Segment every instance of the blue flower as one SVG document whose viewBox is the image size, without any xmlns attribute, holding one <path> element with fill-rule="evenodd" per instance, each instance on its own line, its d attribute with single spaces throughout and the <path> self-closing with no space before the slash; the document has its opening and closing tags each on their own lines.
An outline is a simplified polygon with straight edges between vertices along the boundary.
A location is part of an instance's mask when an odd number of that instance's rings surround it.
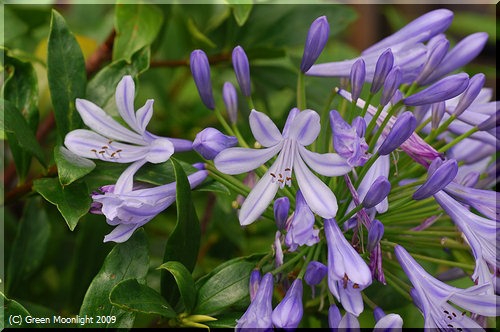
<svg viewBox="0 0 500 332">
<path fill-rule="evenodd" d="M 272 326 L 272 307 L 273 281 L 273 277 L 271 273 L 267 273 L 262 279 L 259 286 L 255 297 L 241 318 L 237 320 L 236 331 L 241 331 L 248 328 L 268 330 L 271 330 Z"/>
<path fill-rule="evenodd" d="M 300 190 L 296 194 L 296 208 L 293 217 L 289 226 L 285 241 L 285 244 L 289 247 L 292 252 L 296 250 L 298 246 L 306 245 L 309 246 L 319 242 L 319 230 L 313 228 L 315 219 L 313 214 L 307 204 Z"/>
<path fill-rule="evenodd" d="M 293 329 L 297 328 L 300 322 L 303 315 L 303 307 L 302 300 L 303 290 L 302 279 L 296 279 L 286 293 L 285 297 L 282 300 L 272 312 L 272 321 L 275 327 L 282 328 L 286 330 Z"/>
</svg>

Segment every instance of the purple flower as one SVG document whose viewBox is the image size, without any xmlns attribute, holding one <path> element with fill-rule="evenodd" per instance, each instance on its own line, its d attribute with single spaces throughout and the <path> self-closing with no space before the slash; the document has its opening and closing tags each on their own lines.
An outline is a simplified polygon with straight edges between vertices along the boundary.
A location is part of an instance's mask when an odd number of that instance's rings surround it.
<svg viewBox="0 0 500 332">
<path fill-rule="evenodd" d="M 422 83 L 426 78 L 432 74 L 441 63 L 447 52 L 449 48 L 449 43 L 448 39 L 443 38 L 430 45 L 428 45 L 429 53 L 427 60 L 422 70 L 418 76 L 415 81 L 418 85 L 422 85 Z"/>
<path fill-rule="evenodd" d="M 352 127 L 355 128 L 356 132 L 360 138 L 364 137 L 366 132 L 366 121 L 360 116 L 358 116 L 354 118 L 352 122 Z"/>
<path fill-rule="evenodd" d="M 381 95 L 380 104 L 384 106 L 387 105 L 399 87 L 402 82 L 402 74 L 399 66 L 396 66 L 391 69 L 386 78 L 384 83 L 384 87 Z"/>
<path fill-rule="evenodd" d="M 373 311 L 375 321 L 377 322 L 382 318 L 386 316 L 385 312 L 379 307 L 376 307 Z"/>
<path fill-rule="evenodd" d="M 328 315 L 328 319 L 329 327 L 335 331 L 337 331 L 338 326 L 342 318 L 342 316 L 338 308 L 335 304 L 332 304 L 329 308 Z"/>
<path fill-rule="evenodd" d="M 300 322 L 303 315 L 303 307 L 302 300 L 303 290 L 302 279 L 296 279 L 286 293 L 285 297 L 283 299 L 272 312 L 272 322 L 276 328 L 282 328 L 286 330 L 293 329 L 297 328 Z"/>
<path fill-rule="evenodd" d="M 250 301 L 252 302 L 256 295 L 262 278 L 259 269 L 254 269 L 251 274 L 250 276 L 249 283 L 249 287 Z"/>
<path fill-rule="evenodd" d="M 365 63 L 362 59 L 358 59 L 353 65 L 351 69 L 350 76 L 351 87 L 352 93 L 351 93 L 353 101 L 356 101 L 360 97 L 365 79 Z"/>
<path fill-rule="evenodd" d="M 391 130 L 378 150 L 378 155 L 387 155 L 404 143 L 413 133 L 416 127 L 416 120 L 411 112 L 405 112 L 399 115 L 391 129 Z"/>
<path fill-rule="evenodd" d="M 499 301 L 497 296 L 485 293 L 486 289 L 492 285 L 489 284 L 474 286 L 464 289 L 456 288 L 448 285 L 438 280 L 426 272 L 410 255 L 403 247 L 396 245 L 395 250 L 396 256 L 405 273 L 415 288 L 414 298 L 416 297 L 424 316 L 426 329 L 438 328 L 442 330 L 447 330 L 450 328 L 480 328 L 480 326 L 467 316 L 459 311 L 448 303 L 448 301 L 453 303 L 469 311 L 486 316 L 495 316 L 500 308 L 498 305 Z"/>
<path fill-rule="evenodd" d="M 235 327 L 236 331 L 243 331 L 248 328 L 271 330 L 272 326 L 272 321 L 271 317 L 272 313 L 272 307 L 273 281 L 273 277 L 271 273 L 266 273 L 262 279 L 258 288 L 256 296 L 241 318 L 237 320 L 237 324 Z"/>
<path fill-rule="evenodd" d="M 384 233 L 384 228 L 383 224 L 379 221 L 377 220 L 373 220 L 370 225 L 370 227 L 368 233 L 368 239 L 366 249 L 370 253 L 379 243 Z"/>
<path fill-rule="evenodd" d="M 233 84 L 229 82 L 225 82 L 223 86 L 223 99 L 230 121 L 233 125 L 237 123 L 238 109 L 238 96 L 236 90 L 233 85 Z"/>
<path fill-rule="evenodd" d="M 330 121 L 333 137 L 333 142 L 335 150 L 341 157 L 346 158 L 347 163 L 351 166 L 363 166 L 370 157 L 367 153 L 368 146 L 363 137 L 360 137 L 356 126 L 351 126 L 346 122 L 343 119 L 335 109 L 330 112 Z"/>
<path fill-rule="evenodd" d="M 273 246 L 275 253 L 275 259 L 276 259 L 275 263 L 275 267 L 277 268 L 283 265 L 284 259 L 284 257 L 282 249 L 281 232 L 278 230 L 275 235 L 275 241 L 273 245 Z"/>
<path fill-rule="evenodd" d="M 416 106 L 426 104 L 430 104 L 450 99 L 462 93 L 468 87 L 469 76 L 465 73 L 461 73 L 459 74 L 451 75 L 444 78 L 430 86 L 404 99 L 405 105 L 412 106 Z"/>
<path fill-rule="evenodd" d="M 210 66 L 206 54 L 201 50 L 195 50 L 191 53 L 190 60 L 190 66 L 193 78 L 197 87 L 200 96 L 203 102 L 207 108 L 214 110 L 215 108 L 215 102 L 213 96 L 211 80 L 210 73 Z"/>
<path fill-rule="evenodd" d="M 142 160 L 131 164 L 122 174 L 117 181 L 113 189 L 101 194 L 92 195 L 94 202 L 101 204 L 101 211 L 106 216 L 106 220 L 109 225 L 116 226 L 114 230 L 104 238 L 104 242 L 112 241 L 117 242 L 123 242 L 129 239 L 135 230 L 149 221 L 169 206 L 175 201 L 176 193 L 176 182 L 156 187 L 133 190 L 133 177 L 136 172 L 146 161 Z M 192 189 L 203 181 L 207 175 L 207 171 L 198 171 L 188 176 L 188 180 Z"/>
<path fill-rule="evenodd" d="M 348 243 L 334 219 L 324 219 L 324 226 L 325 234 L 328 246 L 328 282 L 329 288 L 332 293 L 342 304 L 345 310 L 350 312 L 357 316 L 363 311 L 363 301 L 361 297 L 360 291 L 370 285 L 372 281 L 372 275 L 369 268 L 352 246 Z"/>
<path fill-rule="evenodd" d="M 376 64 L 373 79 L 372 84 L 370 88 L 370 93 L 375 94 L 381 89 L 385 81 L 388 74 L 391 70 L 393 66 L 394 62 L 394 57 L 392 52 L 390 48 L 386 49 L 379 57 Z"/>
<path fill-rule="evenodd" d="M 258 167 L 279 153 L 277 159 L 249 194 L 242 206 L 239 215 L 240 225 L 247 225 L 255 221 L 262 213 L 273 199 L 279 187 L 290 186 L 292 179 L 292 170 L 294 171 L 299 187 L 308 205 L 313 212 L 323 217 L 333 217 L 337 211 L 337 203 L 334 195 L 329 188 L 310 171 L 306 163 L 314 170 L 320 174 L 327 176 L 335 176 L 342 175 L 350 171 L 352 167 L 347 164 L 346 160 L 339 155 L 331 153 L 321 154 L 309 151 L 305 147 L 313 142 L 319 134 L 320 128 L 320 116 L 312 110 L 297 111 L 291 109 L 282 135 L 268 116 L 252 109 L 249 119 L 251 130 L 257 140 L 266 149 L 231 148 L 223 150 L 214 160 L 216 168 L 220 171 L 227 174 L 236 174 L 243 173 Z"/>
<path fill-rule="evenodd" d="M 499 126 L 499 117 L 500 111 L 498 111 L 496 112 L 488 117 L 488 118 L 479 124 L 477 126 L 480 131 L 488 131 L 494 128 Z"/>
<path fill-rule="evenodd" d="M 124 76 L 116 88 L 116 104 L 120 115 L 132 130 L 126 128 L 120 124 L 96 105 L 87 100 L 77 98 L 75 102 L 76 108 L 85 124 L 92 130 L 80 129 L 74 130 L 68 133 L 65 138 L 65 145 L 72 152 L 82 157 L 120 163 L 128 163 L 143 160 L 153 163 L 166 162 L 175 151 L 185 151 L 191 149 L 189 141 L 172 139 L 156 136 L 145 130 L 153 114 L 153 100 L 148 100 L 145 105 L 136 112 L 134 110 L 134 100 L 135 86 L 131 76 Z"/>
<path fill-rule="evenodd" d="M 450 182 L 444 189 L 445 192 L 453 197 L 460 202 L 471 206 L 489 219 L 493 219 L 495 220 L 500 219 L 499 212 L 497 209 L 497 193 L 492 190 L 487 190 L 472 188 L 454 182 Z"/>
<path fill-rule="evenodd" d="M 400 315 L 396 314 L 388 314 L 378 320 L 374 327 L 374 331 L 401 331 L 402 329 L 403 324 L 403 320 Z"/>
<path fill-rule="evenodd" d="M 394 92 L 394 94 L 390 100 L 390 104 L 393 106 L 400 102 L 403 98 L 404 97 L 402 92 L 398 89 Z"/>
<path fill-rule="evenodd" d="M 451 159 L 444 162 L 432 172 L 430 167 L 434 168 L 437 162 L 438 161 L 434 161 L 429 168 L 429 175 L 427 181 L 418 189 L 415 192 L 411 197 L 416 200 L 421 200 L 427 198 L 446 187 L 455 177 L 458 171 L 458 166 L 456 160 Z M 439 160 L 438 158 L 435 160 Z"/>
<path fill-rule="evenodd" d="M 474 101 L 479 94 L 485 82 L 485 74 L 479 73 L 470 78 L 468 86 L 461 96 L 453 112 L 457 117 L 463 113 Z"/>
<path fill-rule="evenodd" d="M 360 331 L 360 325 L 358 320 L 356 316 L 350 312 L 346 312 L 346 313 L 342 318 L 338 326 L 338 330 L 343 331 Z"/>
<path fill-rule="evenodd" d="M 307 267 L 304 277 L 305 282 L 309 285 L 312 286 L 319 284 L 327 274 L 327 267 L 323 264 L 317 261 L 311 261 Z"/>
<path fill-rule="evenodd" d="M 290 206 L 290 202 L 288 197 L 279 197 L 281 198 L 276 199 L 274 203 L 274 214 L 275 220 L 278 230 L 284 230 L 286 225 L 286 220 L 287 222 Z"/>
<path fill-rule="evenodd" d="M 244 96 L 249 97 L 251 96 L 251 89 L 250 72 L 248 59 L 242 47 L 238 46 L 233 49 L 232 56 L 232 61 L 235 74 L 241 90 Z"/>
<path fill-rule="evenodd" d="M 444 101 L 436 103 L 432 104 L 431 113 L 432 121 L 431 119 L 432 128 L 435 129 L 438 127 L 444 115 L 446 106 Z"/>
<path fill-rule="evenodd" d="M 442 77 L 452 72 L 468 63 L 478 55 L 482 50 L 488 39 L 488 34 L 484 32 L 480 32 L 469 35 L 456 44 L 454 48 L 448 52 L 448 53 L 441 62 L 441 65 L 437 67 L 435 71 L 424 81 L 423 80 L 422 85 L 426 85 L 437 80 Z"/>
<path fill-rule="evenodd" d="M 321 53 L 325 46 L 329 36 L 330 28 L 328 21 L 326 16 L 321 16 L 314 21 L 311 25 L 307 36 L 303 54 L 302 61 L 300 66 L 300 70 L 304 73 L 308 71 L 317 59 Z"/>
<path fill-rule="evenodd" d="M 362 202 L 363 206 L 367 208 L 370 208 L 375 206 L 385 199 L 389 193 L 391 188 L 390 182 L 388 180 L 385 176 L 379 176 L 372 184 L 370 188 L 367 192 Z"/>
<path fill-rule="evenodd" d="M 233 136 L 228 136 L 223 134 L 215 128 L 208 127 L 203 130 L 197 134 L 195 139 L 193 142 L 193 149 L 197 152 L 201 154 L 205 159 L 209 160 L 213 160 L 219 153 L 225 149 L 235 146 L 238 142 L 237 138 Z"/>
<path fill-rule="evenodd" d="M 296 208 L 286 236 L 285 243 L 290 249 L 292 252 L 296 250 L 298 246 L 306 245 L 309 246 L 319 242 L 319 230 L 313 228 L 315 219 L 313 214 L 305 200 L 300 190 L 296 193 Z"/>
<path fill-rule="evenodd" d="M 491 276 L 488 268 L 486 262 L 496 268 L 500 268 L 500 261 L 495 245 L 498 241 L 500 237 L 500 231 L 497 221 L 479 216 L 471 212 L 466 208 L 444 192 L 440 191 L 433 195 L 437 202 L 451 218 L 464 234 L 471 248 L 476 261 L 476 267 L 472 278 L 478 281 L 480 285 L 491 282 Z"/>
</svg>

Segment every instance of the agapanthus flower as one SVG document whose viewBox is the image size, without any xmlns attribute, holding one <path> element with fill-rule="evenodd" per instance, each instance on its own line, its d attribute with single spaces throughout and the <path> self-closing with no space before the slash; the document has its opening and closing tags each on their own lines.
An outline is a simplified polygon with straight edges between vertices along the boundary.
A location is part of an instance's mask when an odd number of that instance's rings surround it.
<svg viewBox="0 0 500 332">
<path fill-rule="evenodd" d="M 424 327 L 427 329 L 438 328 L 442 330 L 447 330 L 451 328 L 459 329 L 482 328 L 464 313 L 466 312 L 461 312 L 447 302 L 451 302 L 458 306 L 475 313 L 486 316 L 495 316 L 500 308 L 499 303 L 499 297 L 485 292 L 492 284 L 485 284 L 470 287 L 466 289 L 462 289 L 450 286 L 438 280 L 425 271 L 403 247 L 396 245 L 395 250 L 396 256 L 405 273 L 415 288 L 412 297 L 417 299 L 417 306 L 423 313 L 425 321 Z"/>
<path fill-rule="evenodd" d="M 257 329 L 270 330 L 272 327 L 272 307 L 273 281 L 273 277 L 271 273 L 267 273 L 263 277 L 260 283 L 255 297 L 241 318 L 237 320 L 237 324 L 235 327 L 236 331 L 243 331 L 248 328 Z"/>
<path fill-rule="evenodd" d="M 143 160 L 153 163 L 160 163 L 168 160 L 175 151 L 184 151 L 191 150 L 191 141 L 161 137 L 152 134 L 145 129 L 152 117 L 154 100 L 147 100 L 145 105 L 135 112 L 134 105 L 135 84 L 131 76 L 124 76 L 117 86 L 116 91 L 116 105 L 122 118 L 132 130 L 121 125 L 103 110 L 92 102 L 84 99 L 76 99 L 75 106 L 83 121 L 91 130 L 83 129 L 74 130 L 68 133 L 65 138 L 65 145 L 72 152 L 82 157 L 120 163 L 128 163 Z"/>
<path fill-rule="evenodd" d="M 347 163 L 351 166 L 360 166 L 364 165 L 371 155 L 367 153 L 368 145 L 362 135 L 360 135 L 362 130 L 357 130 L 360 125 L 352 126 L 347 123 L 335 109 L 330 112 L 330 125 L 332 130 L 333 144 L 336 152 L 342 157 L 346 159 Z"/>
<path fill-rule="evenodd" d="M 313 142 L 319 134 L 320 128 L 320 117 L 315 111 L 309 110 L 300 111 L 293 109 L 289 114 L 282 134 L 268 116 L 252 109 L 249 119 L 251 129 L 256 140 L 266 149 L 230 148 L 223 151 L 214 159 L 216 168 L 220 171 L 227 174 L 237 174 L 249 171 L 258 167 L 279 153 L 277 159 L 259 181 L 247 197 L 241 208 L 239 215 L 240 225 L 247 225 L 255 221 L 271 202 L 279 188 L 286 185 L 290 186 L 292 179 L 292 170 L 294 171 L 299 187 L 307 204 L 313 212 L 323 217 L 331 218 L 336 214 L 337 208 L 336 198 L 330 189 L 309 170 L 306 163 L 315 171 L 326 176 L 339 176 L 348 172 L 352 169 L 341 156 L 333 153 L 321 154 L 309 151 L 305 147 Z"/>
<path fill-rule="evenodd" d="M 488 218 L 495 220 L 500 220 L 500 213 L 497 209 L 497 192 L 490 190 L 479 189 L 464 185 L 461 185 L 455 182 L 450 182 L 444 189 L 445 192 L 460 202 L 471 206 Z M 476 174 L 477 177 L 480 174 Z"/>
<path fill-rule="evenodd" d="M 303 290 L 302 279 L 296 279 L 286 293 L 285 297 L 281 301 L 272 312 L 272 321 L 275 327 L 280 328 L 287 330 L 291 330 L 297 328 L 302 318 L 303 314 L 303 307 L 302 300 Z"/>
<path fill-rule="evenodd" d="M 313 228 L 315 219 L 313 214 L 306 202 L 300 190 L 296 193 L 296 208 L 294 214 L 288 227 L 285 243 L 292 252 L 296 250 L 298 246 L 306 245 L 309 246 L 319 242 L 319 230 Z"/>
<path fill-rule="evenodd" d="M 413 199 L 417 200 L 421 200 L 427 198 L 446 187 L 455 177 L 458 171 L 458 168 L 456 160 L 452 159 L 443 162 L 440 158 L 436 158 L 429 167 L 428 177 L 426 182 L 416 190 L 412 197 Z"/>
<path fill-rule="evenodd" d="M 325 265 L 317 261 L 311 261 L 307 267 L 306 272 L 304 276 L 304 279 L 308 285 L 313 286 L 319 284 L 327 274 L 328 269 Z"/>
<path fill-rule="evenodd" d="M 142 160 L 134 163 L 127 168 L 119 178 L 114 186 L 107 186 L 103 194 L 96 194 L 92 195 L 93 202 L 100 204 L 100 210 L 106 217 L 106 222 L 116 228 L 104 238 L 104 242 L 112 241 L 117 242 L 123 242 L 129 239 L 135 230 L 148 222 L 174 202 L 176 197 L 176 182 L 156 187 L 133 190 L 133 177 L 136 172 L 146 161 Z M 188 178 L 191 188 L 193 188 L 200 184 L 207 176 L 207 171 L 203 170 L 189 175 Z"/>
<path fill-rule="evenodd" d="M 275 220 L 277 227 L 278 230 L 284 230 L 285 228 L 288 217 L 290 206 L 290 201 L 288 197 L 281 197 L 277 199 L 276 199 L 274 203 L 274 214 Z"/>
<path fill-rule="evenodd" d="M 223 150 L 230 147 L 237 145 L 238 141 L 237 137 L 232 136 L 228 136 L 223 134 L 218 130 L 211 127 L 207 127 L 197 134 L 193 143 L 193 150 L 201 154 L 204 158 L 208 160 L 212 160 Z"/>
<path fill-rule="evenodd" d="M 260 271 L 258 269 L 254 269 L 251 273 L 250 275 L 249 282 L 249 289 L 250 301 L 253 301 L 257 293 L 258 288 L 262 278 Z"/>
</svg>

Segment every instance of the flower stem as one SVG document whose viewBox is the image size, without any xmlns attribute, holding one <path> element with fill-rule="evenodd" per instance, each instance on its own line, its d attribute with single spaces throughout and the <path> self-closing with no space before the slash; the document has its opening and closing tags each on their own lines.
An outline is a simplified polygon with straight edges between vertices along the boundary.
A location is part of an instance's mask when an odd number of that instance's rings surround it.
<svg viewBox="0 0 500 332">
<path fill-rule="evenodd" d="M 246 148 L 250 148 L 249 146 L 241 134 L 236 124 L 233 124 L 231 125 L 235 135 L 238 139 L 238 141 L 242 146 Z"/>
<path fill-rule="evenodd" d="M 430 117 L 424 121 L 415 129 L 415 133 L 417 133 L 421 130 L 428 124 L 432 121 L 432 117 Z"/>
<path fill-rule="evenodd" d="M 301 110 L 307 109 L 306 108 L 306 102 L 305 81 L 305 75 L 304 73 L 300 71 L 299 73 L 297 87 L 297 107 Z"/>
<path fill-rule="evenodd" d="M 316 246 L 313 246 L 309 251 L 307 255 L 306 260 L 303 265 L 297 277 L 298 279 L 302 279 L 306 271 L 310 261 L 312 260 L 313 254 L 315 252 L 316 248 Z"/>
<path fill-rule="evenodd" d="M 364 293 L 365 292 L 361 292 L 362 297 L 365 302 L 372 310 L 376 308 L 377 306 L 374 302 L 369 299 Z"/>
<path fill-rule="evenodd" d="M 327 149 L 329 136 L 328 125 L 329 122 L 328 119 L 329 112 L 328 111 L 333 100 L 337 93 L 336 89 L 333 89 L 330 94 L 324 107 L 321 114 L 321 128 L 317 147 L 316 152 L 325 153 Z"/>
<path fill-rule="evenodd" d="M 291 266 L 301 259 L 303 256 L 307 254 L 310 249 L 312 249 L 311 247 L 307 247 L 303 249 L 297 254 L 297 255 L 279 267 L 269 272 L 273 274 L 273 276 L 283 271 Z"/>
<path fill-rule="evenodd" d="M 226 131 L 230 136 L 235 136 L 235 134 L 229 125 L 220 112 L 216 107 L 214 110 L 214 111 L 217 118 L 222 125 Z"/>
<path fill-rule="evenodd" d="M 391 107 L 388 112 L 382 123 L 376 133 L 374 137 L 371 138 L 369 146 L 368 151 L 373 151 L 373 149 L 378 139 L 381 135 L 385 127 L 391 118 L 392 116 L 399 108 L 402 104 L 402 102 L 401 101 L 396 104 L 392 106 Z"/>
<path fill-rule="evenodd" d="M 380 115 L 383 109 L 383 105 L 379 105 L 376 113 L 372 118 L 372 119 L 368 125 L 367 129 L 366 130 L 366 136 L 370 136 L 372 132 L 376 125 L 376 121 Z"/>
<path fill-rule="evenodd" d="M 346 215 L 337 221 L 338 224 L 340 224 L 352 217 L 355 214 L 360 211 L 363 207 L 363 205 L 361 204 L 357 206 Z"/>
<path fill-rule="evenodd" d="M 412 299 L 408 292 L 407 292 L 397 284 L 396 283 L 393 279 L 393 278 L 386 274 L 386 269 L 384 269 L 384 275 L 386 280 L 388 284 L 392 287 L 399 293 L 404 297 L 410 301 L 412 301 Z"/>
<path fill-rule="evenodd" d="M 371 101 L 374 96 L 374 94 L 370 93 L 365 103 L 365 106 L 364 106 L 360 115 L 362 117 L 364 117 L 368 108 L 369 105 Z"/>
<path fill-rule="evenodd" d="M 454 139 L 454 140 L 444 146 L 437 151 L 441 153 L 446 151 L 455 145 L 460 142 L 464 139 L 470 136 L 479 130 L 478 127 L 473 127 L 472 129 Z"/>
<path fill-rule="evenodd" d="M 250 96 L 248 97 L 246 97 L 248 105 L 249 105 L 249 108 L 250 110 L 255 109 L 255 108 L 252 97 Z"/>
<path fill-rule="evenodd" d="M 445 130 L 446 130 L 450 123 L 456 118 L 455 114 L 452 114 L 443 124 L 434 130 L 426 137 L 424 141 L 428 143 L 430 142 L 441 133 Z M 432 117 L 428 118 L 432 120 Z"/>
</svg>

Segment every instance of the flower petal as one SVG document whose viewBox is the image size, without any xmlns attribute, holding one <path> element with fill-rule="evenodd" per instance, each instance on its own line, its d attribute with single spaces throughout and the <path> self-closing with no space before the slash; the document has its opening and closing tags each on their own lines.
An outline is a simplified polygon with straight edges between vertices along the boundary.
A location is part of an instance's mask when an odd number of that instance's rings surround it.
<svg viewBox="0 0 500 332">
<path fill-rule="evenodd" d="M 360 325 L 358 320 L 355 315 L 352 314 L 348 312 L 346 312 L 346 313 L 340 322 L 338 326 L 338 330 L 341 331 L 351 331 L 355 332 L 356 331 L 360 331 Z"/>
<path fill-rule="evenodd" d="M 255 138 L 262 146 L 269 147 L 276 145 L 283 140 L 282 136 L 280 132 L 272 120 L 265 114 L 257 111 L 253 109 L 250 114 L 249 119 L 251 129 L 253 134 Z"/>
<path fill-rule="evenodd" d="M 132 191 L 133 187 L 133 177 L 140 167 L 141 167 L 147 162 L 144 158 L 133 163 L 129 166 L 125 170 L 118 179 L 114 188 L 114 194 L 119 194 Z"/>
<path fill-rule="evenodd" d="M 340 176 L 345 174 L 352 170 L 353 167 L 349 166 L 346 159 L 337 154 L 333 153 L 328 153 L 322 154 L 314 152 L 307 150 L 304 146 L 299 146 L 299 152 L 305 163 L 315 171 L 320 174 L 326 176 Z"/>
<path fill-rule="evenodd" d="M 138 124 L 140 132 L 144 132 L 153 114 L 153 106 L 154 100 L 150 99 L 146 101 L 145 105 L 138 110 L 137 109 L 136 116 L 136 123 Z"/>
<path fill-rule="evenodd" d="M 374 327 L 375 331 L 377 329 L 384 329 L 384 331 L 400 331 L 402 328 L 403 324 L 403 320 L 400 315 L 396 314 L 388 314 L 380 319 L 376 324 Z"/>
<path fill-rule="evenodd" d="M 283 145 L 283 142 L 269 148 L 263 149 L 235 148 L 229 148 L 222 151 L 218 154 L 214 160 L 214 164 L 219 171 L 226 174 L 238 174 L 250 171 L 258 167 L 263 164 L 280 151 Z"/>
<path fill-rule="evenodd" d="M 144 144 L 144 139 L 138 134 L 131 131 L 120 124 L 110 116 L 107 114 L 99 107 L 93 103 L 87 100 L 77 98 L 75 104 L 76 108 L 85 124 L 94 131 L 109 138 L 136 144 Z"/>
<path fill-rule="evenodd" d="M 312 110 L 304 110 L 295 116 L 292 123 L 290 127 L 289 138 L 296 139 L 299 144 L 306 146 L 311 144 L 315 140 L 318 135 L 320 131 L 320 119 L 319 114 Z"/>
<path fill-rule="evenodd" d="M 148 162 L 155 163 L 161 163 L 167 161 L 174 152 L 174 146 L 169 139 L 165 138 L 158 138 L 150 143 L 149 147 L 149 151 L 145 157 Z"/>
<path fill-rule="evenodd" d="M 105 237 L 103 242 L 107 242 L 111 241 L 115 242 L 120 243 L 127 241 L 132 235 L 137 228 L 141 226 L 140 224 L 121 224 L 116 227 L 115 227 L 113 231 L 107 235 Z"/>
<path fill-rule="evenodd" d="M 302 160 L 301 157 L 296 154 L 294 162 L 294 170 L 299 187 L 308 205 L 313 212 L 324 218 L 333 218 L 335 215 L 338 209 L 336 197 L 328 187 L 311 172 Z"/>
<path fill-rule="evenodd" d="M 299 109 L 295 107 L 290 110 L 286 121 L 284 126 L 283 129 L 282 135 L 284 139 L 288 138 L 289 137 L 289 133 L 290 127 L 293 121 L 297 115 L 298 113 L 299 115 L 300 111 Z"/>
<path fill-rule="evenodd" d="M 134 107 L 135 89 L 135 85 L 133 80 L 131 76 L 127 75 L 128 76 L 124 76 L 117 86 L 115 96 L 116 101 L 116 105 L 121 116 L 126 123 L 133 129 L 139 133 L 143 133 L 139 127 L 136 119 Z"/>
<path fill-rule="evenodd" d="M 363 311 L 364 307 L 360 289 L 354 289 L 351 282 L 345 289 L 341 284 L 344 281 L 338 281 L 339 285 L 338 290 L 339 288 L 340 301 L 342 305 L 347 312 L 352 314 L 358 317 Z M 339 327 L 340 329 L 340 324 Z"/>
</svg>

